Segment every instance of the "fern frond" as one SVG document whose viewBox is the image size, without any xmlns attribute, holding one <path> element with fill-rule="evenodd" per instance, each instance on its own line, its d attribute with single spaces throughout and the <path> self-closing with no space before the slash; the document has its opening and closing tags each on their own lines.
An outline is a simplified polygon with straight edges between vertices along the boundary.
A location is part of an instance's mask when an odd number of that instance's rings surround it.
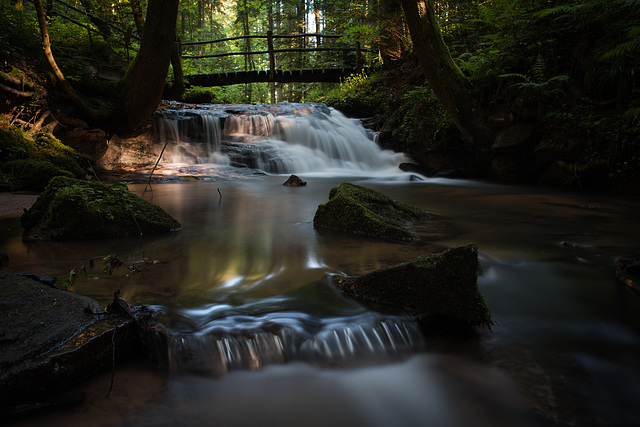
<svg viewBox="0 0 640 427">
<path fill-rule="evenodd" d="M 513 78 L 520 78 L 524 80 L 524 81 L 528 83 L 532 80 L 527 76 L 522 74 L 516 73 L 506 73 L 508 74 L 503 74 L 498 76 L 498 78 L 504 78 L 502 79 Z"/>
<path fill-rule="evenodd" d="M 579 4 L 577 5 L 562 5 L 543 10 L 538 12 L 534 14 L 534 17 L 539 18 L 546 18 L 550 16 L 555 16 L 558 18 L 568 15 L 576 13 L 580 11 L 580 9 L 584 8 L 584 4 Z"/>
<path fill-rule="evenodd" d="M 600 57 L 600 60 L 613 59 L 623 56 L 628 53 L 640 50 L 640 37 L 620 44 L 608 52 L 604 54 Z"/>
</svg>

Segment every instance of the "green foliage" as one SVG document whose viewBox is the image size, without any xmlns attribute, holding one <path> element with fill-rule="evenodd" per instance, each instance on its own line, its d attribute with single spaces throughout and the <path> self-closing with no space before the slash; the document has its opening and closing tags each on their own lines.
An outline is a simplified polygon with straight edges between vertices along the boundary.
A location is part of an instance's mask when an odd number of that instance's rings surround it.
<svg viewBox="0 0 640 427">
<path fill-rule="evenodd" d="M 159 262 L 143 255 L 143 258 L 134 262 L 130 265 L 121 260 L 117 255 L 110 254 L 105 256 L 98 256 L 87 260 L 71 269 L 67 277 L 62 282 L 63 289 L 67 289 L 75 284 L 79 278 L 84 278 L 88 277 L 89 272 L 94 272 L 95 265 L 95 261 L 100 261 L 101 268 L 99 273 L 94 273 L 94 279 L 96 274 L 107 275 L 113 275 L 114 272 L 123 268 L 127 271 L 126 276 L 135 273 L 141 273 L 140 264 L 149 265 L 155 265 Z"/>
</svg>

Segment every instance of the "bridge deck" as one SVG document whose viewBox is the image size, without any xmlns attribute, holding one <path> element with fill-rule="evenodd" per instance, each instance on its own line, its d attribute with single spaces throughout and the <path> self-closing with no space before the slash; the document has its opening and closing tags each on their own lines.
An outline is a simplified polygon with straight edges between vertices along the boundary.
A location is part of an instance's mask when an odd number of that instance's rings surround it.
<svg viewBox="0 0 640 427">
<path fill-rule="evenodd" d="M 312 82 L 333 82 L 337 83 L 345 78 L 363 71 L 367 71 L 366 68 L 359 70 L 355 68 L 312 69 L 287 71 L 279 70 L 275 70 L 271 80 L 269 71 L 242 71 L 231 73 L 203 74 L 185 76 L 191 86 L 198 86 L 207 87 L 259 82 L 303 82 L 307 83 Z"/>
</svg>

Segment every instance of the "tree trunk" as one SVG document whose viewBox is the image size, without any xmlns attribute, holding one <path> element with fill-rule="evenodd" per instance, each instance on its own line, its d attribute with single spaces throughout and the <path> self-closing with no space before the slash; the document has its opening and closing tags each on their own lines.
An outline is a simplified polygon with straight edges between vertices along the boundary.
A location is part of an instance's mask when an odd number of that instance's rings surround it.
<svg viewBox="0 0 640 427">
<path fill-rule="evenodd" d="M 404 46 L 404 25 L 402 17 L 402 11 L 397 0 L 380 0 L 379 4 L 381 29 L 380 36 L 380 53 L 384 67 L 388 68 L 396 61 L 401 60 Z"/>
<path fill-rule="evenodd" d="M 151 115 L 157 107 L 161 99 L 170 62 L 175 33 L 179 0 L 149 0 L 145 25 L 140 50 L 125 76 L 116 87 L 117 109 L 114 113 L 114 132 L 119 133 L 126 133 L 140 127 Z"/>
<path fill-rule="evenodd" d="M 87 0 L 82 0 L 81 2 L 87 15 L 89 19 L 96 27 L 102 36 L 107 40 L 111 35 L 111 29 L 108 23 L 103 18 L 99 16 L 97 9 L 91 1 Z"/>
<path fill-rule="evenodd" d="M 475 108 L 466 88 L 467 79 L 453 61 L 448 48 L 444 42 L 434 11 L 434 0 L 400 0 L 414 45 L 414 51 L 417 56 L 419 63 L 434 93 L 462 134 L 465 141 L 479 148 L 490 145 L 494 138 L 494 134 L 481 119 Z"/>
<path fill-rule="evenodd" d="M 58 85 L 71 100 L 71 101 L 80 111 L 81 115 L 90 120 L 99 120 L 107 116 L 106 114 L 102 115 L 95 110 L 89 107 L 75 92 L 66 79 L 56 62 L 52 52 L 43 5 L 41 0 L 34 0 L 41 34 L 43 51 L 48 62 L 54 74 L 55 79 Z"/>
<path fill-rule="evenodd" d="M 181 44 L 182 40 L 181 38 L 177 38 L 172 49 L 171 56 L 171 65 L 173 72 L 173 82 L 171 87 L 166 90 L 163 96 L 165 99 L 178 100 L 181 98 L 185 91 L 184 77 L 182 57 L 182 48 Z"/>
<path fill-rule="evenodd" d="M 144 24 L 145 22 L 140 0 L 131 0 L 129 1 L 137 31 L 139 37 L 143 37 Z"/>
</svg>

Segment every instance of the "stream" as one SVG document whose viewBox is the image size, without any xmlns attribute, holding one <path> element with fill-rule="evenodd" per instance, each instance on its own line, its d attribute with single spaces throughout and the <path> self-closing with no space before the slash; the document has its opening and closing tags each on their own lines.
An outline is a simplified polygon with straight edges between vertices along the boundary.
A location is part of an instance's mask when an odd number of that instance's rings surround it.
<svg viewBox="0 0 640 427">
<path fill-rule="evenodd" d="M 96 269 L 75 284 L 71 291 L 92 297 L 106 305 L 117 288 L 130 304 L 146 304 L 158 311 L 160 324 L 168 333 L 169 372 L 157 372 L 142 362 L 132 361 L 116 368 L 112 394 L 107 397 L 112 373 L 105 373 L 78 386 L 86 393 L 86 403 L 69 410 L 25 420 L 17 425 L 182 426 L 216 425 L 223 426 L 467 426 L 628 425 L 640 423 L 640 298 L 615 282 L 615 258 L 639 253 L 640 203 L 637 197 L 506 185 L 478 181 L 420 177 L 399 171 L 404 155 L 378 150 L 372 135 L 340 113 L 306 106 L 285 106 L 286 113 L 250 106 L 181 112 L 161 124 L 162 142 L 172 141 L 156 174 L 169 182 L 154 184 L 144 197 L 163 208 L 184 225 L 181 231 L 166 234 L 75 242 L 22 242 L 19 217 L 0 218 L 0 251 L 9 254 L 11 271 L 37 271 L 62 278 L 87 260 L 113 254 L 142 271 L 132 274 L 123 268 L 107 276 Z M 329 285 L 329 275 L 356 275 L 471 241 L 478 244 L 481 269 L 477 282 L 498 324 L 474 339 L 423 338 L 413 320 L 396 313 L 380 313 L 340 294 Z M 430 211 L 432 219 L 416 225 L 418 242 L 387 242 L 313 229 L 313 216 L 318 205 L 327 201 L 330 188 L 346 181 L 372 188 L 398 201 Z M 286 187 L 281 184 L 294 172 L 309 184 L 304 187 Z M 196 131 L 186 121 L 200 115 L 210 115 Z M 146 185 L 137 182 L 128 187 L 140 196 Z M 196 180 L 171 182 L 175 175 L 190 175 Z M 238 126 L 238 114 L 250 117 Z"/>
</svg>

